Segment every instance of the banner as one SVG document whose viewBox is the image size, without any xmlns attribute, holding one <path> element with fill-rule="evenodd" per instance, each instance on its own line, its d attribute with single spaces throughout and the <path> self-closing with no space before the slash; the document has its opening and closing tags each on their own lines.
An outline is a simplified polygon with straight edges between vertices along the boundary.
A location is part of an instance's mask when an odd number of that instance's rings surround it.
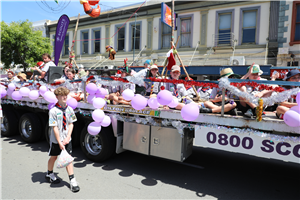
<svg viewBox="0 0 300 200">
<path fill-rule="evenodd" d="M 172 12 L 171 8 L 167 6 L 163 1 L 161 4 L 161 21 L 170 27 L 172 27 L 172 20 L 171 18 Z M 176 16 L 177 16 L 174 11 L 174 30 L 177 30 L 176 25 Z"/>
<path fill-rule="evenodd" d="M 62 48 L 63 47 L 65 38 L 69 24 L 70 21 L 68 16 L 66 15 L 62 15 L 59 20 L 57 24 L 55 38 L 54 54 L 55 64 L 57 66 L 60 56 Z"/>
</svg>

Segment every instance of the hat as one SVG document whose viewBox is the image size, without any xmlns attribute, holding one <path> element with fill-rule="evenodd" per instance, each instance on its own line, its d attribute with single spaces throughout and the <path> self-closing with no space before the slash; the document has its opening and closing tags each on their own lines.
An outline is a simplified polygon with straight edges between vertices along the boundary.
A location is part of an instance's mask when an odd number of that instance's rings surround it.
<svg viewBox="0 0 300 200">
<path fill-rule="evenodd" d="M 145 65 L 146 64 L 151 65 L 151 63 L 152 63 L 150 59 L 149 59 L 145 61 L 144 64 Z"/>
<path fill-rule="evenodd" d="M 177 65 L 173 65 L 175 66 L 172 66 L 171 70 L 172 72 L 177 71 L 181 72 L 179 71 L 181 71 L 179 66 Z"/>
<path fill-rule="evenodd" d="M 9 71 L 6 72 L 8 73 L 12 73 L 10 74 L 14 75 L 13 71 L 9 70 Z"/>
<path fill-rule="evenodd" d="M 293 76 L 298 75 L 296 74 L 300 74 L 300 71 L 296 69 L 292 69 L 294 70 L 290 70 L 283 79 L 284 80 L 286 80 L 292 77 Z"/>
<path fill-rule="evenodd" d="M 234 73 L 231 68 L 227 68 L 223 69 L 220 73 L 220 76 L 221 78 L 226 76 L 227 77 L 232 76 L 230 75 L 234 75 L 236 77 L 240 77 L 240 75 Z"/>
<path fill-rule="evenodd" d="M 38 63 L 37 61 L 37 66 L 40 67 L 45 63 L 41 61 L 39 61 Z"/>
<path fill-rule="evenodd" d="M 16 76 L 19 78 L 20 77 L 24 79 L 25 80 L 27 80 L 26 75 L 27 74 L 21 73 L 20 73 Z"/>
<path fill-rule="evenodd" d="M 253 67 L 252 73 L 259 73 L 257 74 L 262 75 L 263 73 L 263 71 L 261 70 L 259 65 L 258 64 L 254 64 Z M 250 65 L 247 69 L 247 73 L 248 72 L 251 66 Z"/>
<path fill-rule="evenodd" d="M 151 65 L 150 68 L 150 70 L 154 69 L 158 69 L 157 65 Z"/>
</svg>

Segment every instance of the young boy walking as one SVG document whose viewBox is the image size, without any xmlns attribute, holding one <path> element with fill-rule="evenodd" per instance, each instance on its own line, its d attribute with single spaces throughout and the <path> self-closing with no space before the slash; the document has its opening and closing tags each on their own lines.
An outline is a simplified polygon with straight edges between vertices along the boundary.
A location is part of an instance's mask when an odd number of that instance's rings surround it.
<svg viewBox="0 0 300 200">
<path fill-rule="evenodd" d="M 50 183 L 59 183 L 60 181 L 53 173 L 54 164 L 58 156 L 64 148 L 71 156 L 72 150 L 71 136 L 73 128 L 73 122 L 77 121 L 75 114 L 72 108 L 66 104 L 67 96 L 70 92 L 68 88 L 62 87 L 58 87 L 54 92 L 58 101 L 55 106 L 49 112 L 49 126 L 54 127 L 51 129 L 50 142 L 50 146 L 49 155 L 50 157 L 48 161 L 48 170 L 46 178 Z M 71 162 L 66 168 L 70 181 L 70 188 L 72 192 L 78 192 L 80 189 L 78 185 L 74 176 L 73 168 L 73 164 Z"/>
</svg>

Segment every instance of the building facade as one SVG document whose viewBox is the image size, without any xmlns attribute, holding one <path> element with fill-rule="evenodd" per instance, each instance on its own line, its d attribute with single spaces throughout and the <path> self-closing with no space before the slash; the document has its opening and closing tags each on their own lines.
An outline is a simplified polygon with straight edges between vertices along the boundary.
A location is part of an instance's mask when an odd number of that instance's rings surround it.
<svg viewBox="0 0 300 200">
<path fill-rule="evenodd" d="M 289 47 L 289 53 L 294 52 L 297 60 L 300 53 L 296 53 L 299 48 L 297 40 L 299 35 L 293 36 L 293 31 L 297 30 L 298 17 L 294 23 L 294 17 L 293 7 L 299 7 L 297 2 L 271 1 L 175 1 L 175 11 L 178 16 L 176 20 L 177 29 L 174 33 L 174 39 L 177 44 L 177 50 L 184 65 L 192 66 L 209 65 L 250 65 L 254 62 L 263 65 L 271 64 L 275 66 L 280 64 L 287 65 L 280 62 L 282 48 Z M 161 3 L 148 1 L 145 5 L 136 4 L 113 11 L 102 12 L 98 18 L 92 18 L 87 15 L 80 16 L 74 47 L 77 63 L 81 63 L 86 67 L 99 67 L 105 65 L 122 66 L 124 58 L 128 58 L 128 63 L 137 66 L 142 66 L 145 60 L 151 59 L 159 66 L 163 64 L 171 45 L 171 28 L 161 22 Z M 77 17 L 71 18 L 60 60 L 61 64 L 68 60 L 68 48 L 72 45 Z M 106 44 L 112 46 L 117 52 L 116 59 L 112 61 L 107 59 L 108 55 L 105 48 Z M 47 26 L 50 38 L 54 40 L 57 22 L 52 20 Z M 171 8 L 171 0 L 166 4 Z M 292 27 L 292 23 L 297 25 Z"/>
</svg>

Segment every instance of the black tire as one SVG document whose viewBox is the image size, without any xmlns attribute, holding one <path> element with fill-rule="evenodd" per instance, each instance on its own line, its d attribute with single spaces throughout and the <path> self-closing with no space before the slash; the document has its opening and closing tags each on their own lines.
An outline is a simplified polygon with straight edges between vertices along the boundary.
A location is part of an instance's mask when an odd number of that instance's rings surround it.
<svg viewBox="0 0 300 200">
<path fill-rule="evenodd" d="M 40 112 L 38 113 L 36 113 L 39 118 L 41 122 L 41 126 L 43 127 L 41 127 L 42 131 L 45 130 L 46 127 L 49 119 L 48 118 L 48 114 Z M 40 140 L 42 141 L 46 139 L 45 134 L 43 133 L 41 133 L 41 137 Z"/>
<path fill-rule="evenodd" d="M 87 157 L 89 159 L 95 162 L 101 162 L 106 160 L 113 156 L 116 148 L 116 138 L 115 138 L 113 133 L 112 126 L 106 127 L 102 127 L 101 131 L 98 135 L 94 136 L 89 134 L 87 131 L 88 123 L 83 129 L 81 133 L 80 141 L 80 145 L 82 150 Z"/>
<path fill-rule="evenodd" d="M 11 136 L 15 135 L 19 133 L 18 126 L 15 124 L 19 122 L 19 119 L 15 113 L 10 110 L 3 110 L 3 118 L 1 124 L 1 135 L 4 136 Z"/>
<path fill-rule="evenodd" d="M 40 120 L 36 114 L 32 113 L 25 113 L 27 114 L 23 114 L 19 122 L 19 131 L 22 138 L 25 142 L 30 143 L 36 142 L 40 140 L 42 132 L 42 125 Z"/>
</svg>

